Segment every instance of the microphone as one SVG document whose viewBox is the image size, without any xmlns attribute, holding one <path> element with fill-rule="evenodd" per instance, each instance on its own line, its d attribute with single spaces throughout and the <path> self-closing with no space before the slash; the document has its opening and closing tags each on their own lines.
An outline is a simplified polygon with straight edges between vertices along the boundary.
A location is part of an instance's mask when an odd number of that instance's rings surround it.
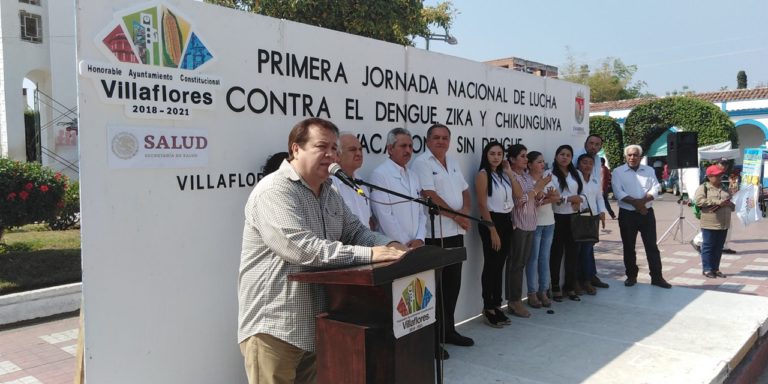
<svg viewBox="0 0 768 384">
<path fill-rule="evenodd" d="M 340 165 L 336 163 L 331 163 L 328 169 L 329 173 L 335 176 L 345 184 L 356 191 L 359 196 L 365 196 L 364 191 L 355 183 L 354 179 L 349 176 L 341 169 Z"/>
</svg>

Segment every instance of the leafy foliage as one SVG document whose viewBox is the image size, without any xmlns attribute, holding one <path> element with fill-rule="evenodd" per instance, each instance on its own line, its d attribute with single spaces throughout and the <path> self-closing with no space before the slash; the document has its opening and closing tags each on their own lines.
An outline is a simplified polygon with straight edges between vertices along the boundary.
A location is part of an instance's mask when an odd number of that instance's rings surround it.
<svg viewBox="0 0 768 384">
<path fill-rule="evenodd" d="M 595 134 L 600 135 L 603 139 L 603 149 L 607 158 L 607 163 L 614 169 L 624 163 L 623 150 L 624 146 L 623 141 L 623 133 L 621 128 L 616 120 L 608 116 L 591 116 L 589 122 L 589 128 L 590 134 Z"/>
<path fill-rule="evenodd" d="M 590 102 L 599 102 L 632 99 L 640 97 L 651 96 L 643 91 L 647 84 L 643 81 L 632 81 L 638 66 L 624 64 L 621 59 L 606 57 L 596 70 L 591 70 L 588 64 L 578 63 L 569 51 L 567 61 L 563 69 L 565 74 L 561 74 L 562 78 L 568 81 L 590 86 Z"/>
<path fill-rule="evenodd" d="M 57 214 L 53 215 L 48 221 L 48 228 L 55 230 L 65 230 L 73 228 L 79 221 L 80 204 L 79 193 L 79 182 L 74 182 L 66 188 L 63 201 L 63 206 L 58 210 Z"/>
<path fill-rule="evenodd" d="M 746 89 L 747 87 L 747 76 L 744 70 L 742 70 L 737 73 L 737 89 Z"/>
<path fill-rule="evenodd" d="M 51 170 L 42 166 L 38 163 L 24 163 L 4 158 L 0 158 L 0 208 L 0 239 L 5 229 L 40 221 L 45 221 L 57 213 L 58 209 L 63 207 L 63 199 L 67 183 L 67 178 L 59 173 L 55 173 Z"/>
<path fill-rule="evenodd" d="M 425 36 L 429 34 L 429 26 L 434 25 L 449 30 L 456 11 L 449 0 L 432 7 L 423 7 L 423 0 L 289 0 L 204 0 L 210 3 L 246 11 L 322 27 L 399 44 L 413 45 L 412 36 Z"/>
<path fill-rule="evenodd" d="M 689 97 L 668 97 L 654 100 L 636 107 L 632 110 L 626 119 L 624 132 L 625 144 L 640 144 L 646 152 L 651 144 L 665 131 L 674 126 L 681 130 L 698 132 L 698 146 L 705 146 L 731 140 L 734 147 L 738 147 L 738 138 L 734 124 L 729 119 L 727 114 L 709 102 Z"/>
</svg>

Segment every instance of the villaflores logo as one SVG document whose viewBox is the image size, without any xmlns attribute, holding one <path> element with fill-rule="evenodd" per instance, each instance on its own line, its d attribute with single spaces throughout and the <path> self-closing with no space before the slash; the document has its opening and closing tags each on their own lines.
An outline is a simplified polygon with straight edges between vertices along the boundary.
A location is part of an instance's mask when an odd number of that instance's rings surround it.
<svg viewBox="0 0 768 384">
<path fill-rule="evenodd" d="M 111 64 L 85 59 L 80 64 L 80 75 L 94 79 L 104 102 L 124 105 L 126 116 L 145 119 L 185 120 L 192 119 L 194 110 L 211 110 L 215 108 L 215 94 L 221 83 L 220 77 L 197 72 L 212 62 L 214 56 L 205 45 L 191 23 L 175 10 L 160 2 L 146 4 L 117 12 L 112 22 L 94 38 L 94 43 L 103 55 L 111 59 Z"/>
<path fill-rule="evenodd" d="M 105 36 L 101 39 L 101 43 L 121 62 L 140 64 L 170 68 L 193 70 L 201 66 L 214 57 L 193 30 L 189 22 L 165 5 L 159 4 L 117 16 L 114 22 L 115 26 L 109 29 Z"/>
<path fill-rule="evenodd" d="M 402 292 L 400 299 L 397 306 L 397 310 L 403 317 L 421 310 L 427 308 L 432 298 L 432 294 L 423 280 L 419 278 L 414 278 L 406 287 Z"/>
</svg>

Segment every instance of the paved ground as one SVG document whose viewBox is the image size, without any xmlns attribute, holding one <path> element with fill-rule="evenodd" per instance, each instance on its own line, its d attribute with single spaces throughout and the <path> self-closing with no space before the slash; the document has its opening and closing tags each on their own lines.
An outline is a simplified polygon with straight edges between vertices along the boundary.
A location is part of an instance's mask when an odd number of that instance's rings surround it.
<svg viewBox="0 0 768 384">
<path fill-rule="evenodd" d="M 685 238 L 683 243 L 670 237 L 660 244 L 665 276 L 672 285 L 768 297 L 768 219 L 744 229 L 735 219 L 732 246 L 738 253 L 734 255 L 724 255 L 721 270 L 729 276 L 724 279 L 708 279 L 702 276 L 699 256 L 687 242 L 695 235 L 689 227 L 685 227 Z M 72 317 L 0 331 L 0 384 L 48 384 L 71 383 L 75 372 L 75 347 L 78 330 L 78 317 Z M 624 269 L 622 261 L 622 250 L 617 221 L 609 219 L 596 250 L 599 276 L 620 280 L 624 279 Z M 665 199 L 656 203 L 657 227 L 659 238 L 678 216 L 678 209 L 672 195 L 665 195 Z M 639 282 L 649 282 L 648 271 L 641 242 L 638 238 L 638 263 L 641 269 Z M 687 208 L 685 214 L 693 223 L 698 224 Z M 768 383 L 768 378 L 763 378 L 762 382 Z"/>
<path fill-rule="evenodd" d="M 680 237 L 673 238 L 674 230 L 659 246 L 662 256 L 664 276 L 672 285 L 764 296 L 768 298 L 768 219 L 744 228 L 734 214 L 731 247 L 738 252 L 732 255 L 724 254 L 721 263 L 721 270 L 729 277 L 725 278 L 709 279 L 702 275 L 700 256 L 689 243 L 695 233 L 686 223 L 683 232 L 685 238 L 683 242 L 679 241 Z M 608 220 L 601 236 L 601 241 L 596 247 L 598 275 L 621 280 L 625 279 L 622 253 L 623 249 L 619 233 L 618 220 Z M 679 216 L 679 210 L 671 194 L 665 194 L 665 199 L 657 203 L 654 210 L 657 218 L 657 232 L 659 239 Z M 639 282 L 650 282 L 642 241 L 638 236 L 637 245 L 638 263 L 640 267 Z M 688 207 L 684 212 L 687 219 L 695 225 L 699 225 Z M 616 207 L 615 201 L 611 204 Z"/>
<path fill-rule="evenodd" d="M 75 373 L 75 359 L 79 322 L 79 318 L 76 316 L 0 331 L 0 384 L 72 384 Z"/>
</svg>

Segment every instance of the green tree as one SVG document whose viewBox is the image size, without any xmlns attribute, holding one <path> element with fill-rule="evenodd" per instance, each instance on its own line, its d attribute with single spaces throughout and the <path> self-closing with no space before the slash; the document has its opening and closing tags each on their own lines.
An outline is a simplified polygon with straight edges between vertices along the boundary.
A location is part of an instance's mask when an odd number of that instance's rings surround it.
<svg viewBox="0 0 768 384">
<path fill-rule="evenodd" d="M 423 0 L 251 0 L 204 0 L 209 3 L 303 23 L 404 45 L 413 45 L 413 37 L 429 35 L 429 26 L 435 26 L 446 30 L 450 28 L 456 12 L 451 1 L 442 2 L 433 7 L 423 7 Z"/>
<path fill-rule="evenodd" d="M 588 64 L 578 63 L 568 50 L 567 61 L 563 68 L 565 73 L 561 75 L 564 80 L 590 86 L 590 102 L 599 102 L 632 99 L 640 97 L 653 96 L 642 91 L 648 85 L 643 81 L 632 81 L 637 69 L 637 65 L 625 65 L 621 59 L 608 57 L 604 59 L 596 70 L 591 70 Z"/>
<path fill-rule="evenodd" d="M 747 76 L 744 70 L 740 70 L 737 74 L 737 89 L 746 89 L 747 87 Z"/>
<path fill-rule="evenodd" d="M 658 137 L 673 126 L 683 131 L 698 132 L 698 146 L 704 146 L 719 143 L 726 141 L 731 141 L 734 147 L 738 148 L 738 136 L 734 125 L 727 114 L 710 102 L 690 97 L 678 96 L 657 99 L 637 106 L 630 112 L 625 121 L 624 136 L 624 144 L 638 144 L 642 146 L 645 152 Z"/>
<path fill-rule="evenodd" d="M 589 130 L 590 134 L 595 134 L 600 135 L 603 139 L 603 150 L 606 156 L 607 161 L 611 168 L 615 168 L 624 163 L 624 158 L 623 153 L 624 143 L 623 132 L 618 122 L 614 119 L 608 116 L 602 116 L 598 115 L 589 117 Z"/>
</svg>

